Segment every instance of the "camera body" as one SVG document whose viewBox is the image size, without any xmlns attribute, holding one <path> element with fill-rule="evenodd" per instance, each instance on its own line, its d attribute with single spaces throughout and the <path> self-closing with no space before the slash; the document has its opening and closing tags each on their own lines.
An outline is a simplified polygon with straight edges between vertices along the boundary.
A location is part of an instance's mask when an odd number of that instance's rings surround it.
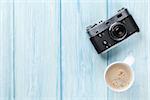
<svg viewBox="0 0 150 100">
<path fill-rule="evenodd" d="M 87 30 L 88 35 L 89 33 L 90 39 L 95 48 L 98 53 L 104 53 L 106 52 L 118 44 L 122 41 L 130 36 L 136 32 L 139 32 L 139 28 L 133 18 L 129 13 L 127 9 L 125 8 L 121 8 L 123 9 L 120 9 L 116 15 L 106 21 L 102 22 L 101 20 L 99 23 L 92 25 L 89 26 L 88 25 Z"/>
</svg>

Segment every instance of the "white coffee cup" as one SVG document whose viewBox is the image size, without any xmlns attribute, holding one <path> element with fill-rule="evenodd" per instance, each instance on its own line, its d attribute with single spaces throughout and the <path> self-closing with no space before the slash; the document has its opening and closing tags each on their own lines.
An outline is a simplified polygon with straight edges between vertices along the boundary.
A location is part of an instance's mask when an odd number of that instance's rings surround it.
<svg viewBox="0 0 150 100">
<path fill-rule="evenodd" d="M 114 62 L 109 65 L 108 66 L 105 71 L 104 74 L 104 79 L 107 86 L 112 90 L 116 92 L 122 92 L 127 90 L 133 85 L 134 79 L 134 72 L 132 68 L 133 67 L 131 67 L 134 62 L 134 57 L 131 55 L 130 55 L 126 57 L 124 61 L 118 61 Z M 115 87 L 111 86 L 109 82 L 107 82 L 106 77 L 109 77 L 107 76 L 106 76 L 108 71 L 112 66 L 113 68 L 113 65 L 117 66 L 118 64 L 120 66 L 121 64 L 121 67 L 125 67 L 129 69 L 131 73 L 130 77 L 131 75 L 130 79 L 131 77 L 131 79 L 128 85 L 121 89 L 117 88 L 113 88 Z"/>
</svg>

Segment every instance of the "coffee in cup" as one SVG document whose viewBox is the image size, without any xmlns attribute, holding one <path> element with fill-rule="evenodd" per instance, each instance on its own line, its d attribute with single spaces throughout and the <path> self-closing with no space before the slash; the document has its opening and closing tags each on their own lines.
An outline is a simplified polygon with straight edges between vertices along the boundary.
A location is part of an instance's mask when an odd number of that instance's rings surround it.
<svg viewBox="0 0 150 100">
<path fill-rule="evenodd" d="M 111 89 L 117 92 L 121 92 L 126 90 L 133 84 L 134 78 L 134 73 L 131 67 L 132 63 L 133 65 L 134 58 L 130 56 L 131 57 L 128 57 L 124 60 L 126 61 L 120 62 L 122 61 L 116 62 L 115 62 L 109 65 L 106 70 L 104 76 L 107 86 Z"/>
</svg>

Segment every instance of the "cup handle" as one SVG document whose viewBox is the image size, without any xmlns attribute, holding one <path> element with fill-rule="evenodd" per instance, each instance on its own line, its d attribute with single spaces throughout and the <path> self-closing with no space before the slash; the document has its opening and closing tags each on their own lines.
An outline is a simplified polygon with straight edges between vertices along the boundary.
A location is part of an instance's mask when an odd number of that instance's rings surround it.
<svg viewBox="0 0 150 100">
<path fill-rule="evenodd" d="M 134 55 L 129 54 L 131 55 L 127 56 L 123 62 L 129 65 L 129 66 L 133 66 L 131 65 L 133 64 L 135 60 L 133 56 Z"/>
</svg>

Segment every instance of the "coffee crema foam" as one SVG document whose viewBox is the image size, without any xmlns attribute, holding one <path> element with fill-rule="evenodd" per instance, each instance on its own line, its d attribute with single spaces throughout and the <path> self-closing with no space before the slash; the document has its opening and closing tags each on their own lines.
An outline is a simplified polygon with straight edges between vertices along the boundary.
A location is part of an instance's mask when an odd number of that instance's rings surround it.
<svg viewBox="0 0 150 100">
<path fill-rule="evenodd" d="M 131 71 L 128 67 L 127 65 L 123 64 L 119 63 L 121 64 L 116 64 L 112 65 L 107 71 L 106 74 L 105 78 L 106 76 L 106 80 L 107 82 L 112 88 L 121 89 L 128 87 L 128 86 L 130 83 L 132 79 L 132 75 Z"/>
</svg>

